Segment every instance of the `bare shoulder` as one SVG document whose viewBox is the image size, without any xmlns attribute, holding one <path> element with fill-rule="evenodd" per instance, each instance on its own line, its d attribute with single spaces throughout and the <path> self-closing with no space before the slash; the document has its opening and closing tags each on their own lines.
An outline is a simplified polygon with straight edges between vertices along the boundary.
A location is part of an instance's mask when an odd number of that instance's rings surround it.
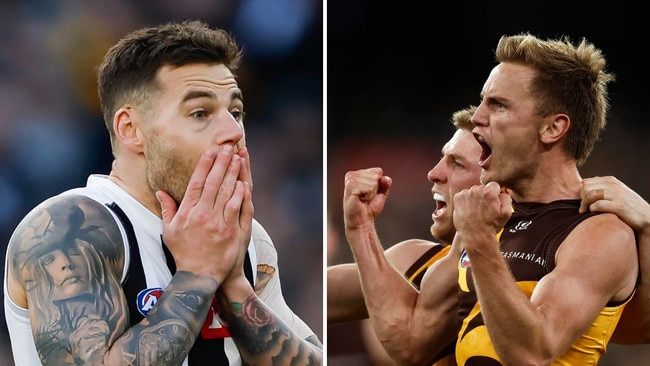
<svg viewBox="0 0 650 366">
<path fill-rule="evenodd" d="M 635 235 L 633 229 L 613 213 L 603 213 L 591 217 L 585 220 L 581 223 L 569 234 L 568 238 L 573 239 L 582 239 L 580 240 L 571 240 L 581 245 L 585 245 L 592 249 L 596 246 L 606 249 L 616 249 L 619 251 L 636 251 L 635 244 Z"/>
<path fill-rule="evenodd" d="M 445 247 L 442 244 L 431 241 L 419 239 L 409 239 L 395 244 L 385 251 L 387 259 L 396 267 L 401 271 L 405 271 L 419 258 L 428 250 L 435 246 Z"/>
<path fill-rule="evenodd" d="M 627 298 L 635 286 L 638 273 L 638 257 L 634 232 L 631 227 L 621 220 L 616 215 L 609 213 L 603 213 L 586 219 L 571 231 L 558 250 L 556 256 L 557 265 L 570 271 L 575 268 L 576 259 L 580 261 L 582 271 L 590 280 L 599 281 L 606 286 L 609 282 L 611 287 L 620 289 L 612 299 L 617 301 Z M 607 268 L 607 271 L 602 271 L 602 268 Z"/>
<path fill-rule="evenodd" d="M 568 235 L 563 242 L 556 254 L 556 258 L 558 264 L 563 257 L 571 258 L 575 255 L 580 256 L 587 252 L 592 259 L 590 263 L 601 261 L 605 261 L 612 264 L 616 263 L 620 260 L 624 262 L 632 261 L 636 261 L 636 246 L 635 235 L 633 229 L 615 215 L 610 213 L 603 213 L 591 217 L 578 224 Z"/>
<path fill-rule="evenodd" d="M 75 342 L 79 345 L 97 344 L 97 337 L 103 337 L 105 342 L 124 331 L 128 314 L 120 282 L 125 258 L 123 240 L 119 227 L 107 207 L 87 197 L 78 195 L 65 195 L 51 198 L 33 209 L 18 225 L 10 241 L 8 252 L 8 267 L 15 292 L 21 294 L 29 305 L 35 343 L 43 362 L 57 362 L 70 356 L 70 344 Z M 93 332 L 88 333 L 88 327 L 95 328 Z M 20 305 L 20 295 L 17 300 Z"/>
</svg>

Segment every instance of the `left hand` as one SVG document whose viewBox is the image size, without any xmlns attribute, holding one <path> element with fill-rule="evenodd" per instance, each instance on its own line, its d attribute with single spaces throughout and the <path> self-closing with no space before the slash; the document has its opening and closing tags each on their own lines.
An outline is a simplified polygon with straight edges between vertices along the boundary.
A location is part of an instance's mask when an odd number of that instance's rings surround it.
<svg viewBox="0 0 650 366">
<path fill-rule="evenodd" d="M 506 189 L 501 187 L 495 182 L 491 182 L 486 185 L 476 185 L 455 194 L 453 203 L 454 203 L 453 221 L 458 232 L 462 234 L 465 247 L 475 242 L 481 242 L 474 240 L 466 240 L 469 238 L 476 238 L 485 237 L 486 234 L 493 238 L 503 227 L 512 214 L 512 210 L 511 193 Z"/>
</svg>

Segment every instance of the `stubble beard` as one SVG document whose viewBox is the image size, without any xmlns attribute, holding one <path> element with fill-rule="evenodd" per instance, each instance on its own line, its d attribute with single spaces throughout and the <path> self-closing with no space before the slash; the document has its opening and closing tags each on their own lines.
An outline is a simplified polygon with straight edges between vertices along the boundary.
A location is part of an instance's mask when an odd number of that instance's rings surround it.
<svg viewBox="0 0 650 366">
<path fill-rule="evenodd" d="M 148 185 L 153 192 L 161 190 L 169 194 L 175 201 L 179 206 L 185 193 L 193 168 L 189 158 L 183 156 L 177 150 L 164 148 L 163 144 L 157 138 L 153 138 L 151 144 L 145 157 L 146 163 L 146 173 Z"/>
</svg>

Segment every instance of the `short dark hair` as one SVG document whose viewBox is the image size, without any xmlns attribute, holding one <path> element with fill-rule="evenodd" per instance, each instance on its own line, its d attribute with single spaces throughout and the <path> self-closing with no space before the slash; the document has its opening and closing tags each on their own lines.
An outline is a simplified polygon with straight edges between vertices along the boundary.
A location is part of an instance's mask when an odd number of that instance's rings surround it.
<svg viewBox="0 0 650 366">
<path fill-rule="evenodd" d="M 100 103 L 104 120 L 113 146 L 115 134 L 112 128 L 114 112 L 127 101 L 144 106 L 159 88 L 155 79 L 159 69 L 164 66 L 178 67 L 193 63 L 222 64 L 233 72 L 239 68 L 242 52 L 231 35 L 226 30 L 210 28 L 206 23 L 198 21 L 186 21 L 178 23 L 170 23 L 137 30 L 125 36 L 109 49 L 98 69 L 98 90 Z"/>
</svg>

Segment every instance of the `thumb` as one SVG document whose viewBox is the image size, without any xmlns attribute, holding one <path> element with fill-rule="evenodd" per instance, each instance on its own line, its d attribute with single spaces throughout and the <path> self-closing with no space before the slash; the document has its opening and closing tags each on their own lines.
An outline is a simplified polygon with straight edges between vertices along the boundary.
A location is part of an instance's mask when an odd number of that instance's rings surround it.
<svg viewBox="0 0 650 366">
<path fill-rule="evenodd" d="M 510 216 L 512 212 L 512 195 L 511 191 L 506 188 L 502 187 L 499 194 L 499 199 L 501 203 L 501 209 L 503 213 L 504 214 Z"/>
<path fill-rule="evenodd" d="M 167 193 L 163 191 L 157 191 L 155 194 L 160 204 L 161 208 L 161 213 L 164 226 L 165 225 L 169 224 L 175 215 L 177 211 L 177 207 L 175 202 L 173 198 Z"/>
</svg>

